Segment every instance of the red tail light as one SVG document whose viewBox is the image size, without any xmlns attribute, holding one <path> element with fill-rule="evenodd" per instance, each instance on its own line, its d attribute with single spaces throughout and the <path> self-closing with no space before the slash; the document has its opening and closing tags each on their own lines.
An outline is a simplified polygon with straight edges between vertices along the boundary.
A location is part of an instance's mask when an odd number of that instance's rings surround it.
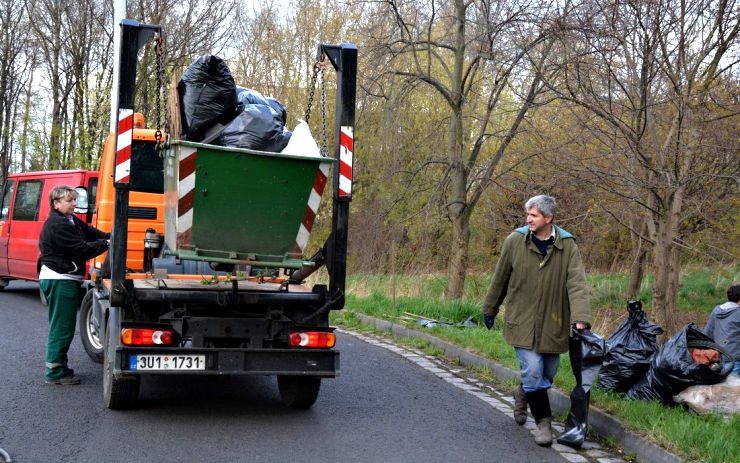
<svg viewBox="0 0 740 463">
<path fill-rule="evenodd" d="M 330 348 L 334 347 L 336 339 L 334 334 L 330 332 L 292 332 L 289 336 L 289 345 L 292 347 L 321 348 Z"/>
<path fill-rule="evenodd" d="M 121 330 L 121 340 L 124 345 L 169 345 L 172 343 L 173 335 L 173 331 L 171 330 L 154 329 L 146 328 L 125 328 Z"/>
</svg>

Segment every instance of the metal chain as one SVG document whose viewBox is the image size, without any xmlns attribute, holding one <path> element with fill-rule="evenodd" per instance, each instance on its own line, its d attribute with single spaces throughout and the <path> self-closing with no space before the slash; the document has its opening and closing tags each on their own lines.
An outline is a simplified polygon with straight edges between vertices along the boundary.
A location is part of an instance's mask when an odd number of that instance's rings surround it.
<svg viewBox="0 0 740 463">
<path fill-rule="evenodd" d="M 310 115 L 313 103 L 316 85 L 317 77 L 319 73 L 320 69 L 318 60 L 314 65 L 310 83 L 309 88 L 309 94 L 306 111 L 304 117 L 305 122 L 308 123 L 310 118 Z"/>
<path fill-rule="evenodd" d="M 328 141 L 327 130 L 326 107 L 326 89 L 325 74 L 323 71 L 321 74 L 321 113 L 322 123 L 321 127 L 322 133 L 322 144 L 320 148 L 320 152 L 324 157 L 328 157 Z"/>
<path fill-rule="evenodd" d="M 157 127 L 155 134 L 156 148 L 160 150 L 166 149 L 169 145 L 169 113 L 167 91 L 166 79 L 164 67 L 164 37 L 159 33 L 155 43 L 157 80 L 156 99 Z M 164 103 L 164 111 L 162 111 L 162 100 Z"/>
</svg>

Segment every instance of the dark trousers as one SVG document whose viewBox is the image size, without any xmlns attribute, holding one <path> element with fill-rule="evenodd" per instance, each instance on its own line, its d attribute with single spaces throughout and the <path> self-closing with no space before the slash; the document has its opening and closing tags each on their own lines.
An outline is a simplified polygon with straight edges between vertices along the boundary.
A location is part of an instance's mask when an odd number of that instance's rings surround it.
<svg viewBox="0 0 740 463">
<path fill-rule="evenodd" d="M 40 280 L 40 286 L 47 300 L 49 312 L 49 332 L 47 342 L 45 375 L 47 379 L 57 379 L 73 375 L 73 370 L 67 367 L 68 360 L 67 354 L 75 332 L 76 317 L 80 302 L 80 282 L 75 280 Z"/>
</svg>

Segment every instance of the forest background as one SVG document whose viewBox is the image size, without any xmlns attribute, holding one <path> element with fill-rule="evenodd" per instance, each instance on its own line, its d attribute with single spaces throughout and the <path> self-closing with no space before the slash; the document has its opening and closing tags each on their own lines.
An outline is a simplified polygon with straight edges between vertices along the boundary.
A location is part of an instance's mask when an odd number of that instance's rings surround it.
<svg viewBox="0 0 740 463">
<path fill-rule="evenodd" d="M 576 236 L 588 272 L 629 273 L 624 299 L 638 295 L 646 275 L 650 275 L 652 315 L 671 333 L 679 327 L 678 298 L 683 267 L 709 266 L 721 281 L 737 281 L 740 250 L 737 219 L 740 208 L 739 97 L 740 11 L 736 0 L 589 0 L 585 1 L 471 0 L 340 1 L 326 0 L 156 0 L 128 2 L 128 18 L 165 27 L 164 63 L 168 81 L 201 54 L 216 54 L 226 59 L 238 84 L 277 98 L 287 106 L 290 129 L 306 111 L 318 43 L 354 43 L 359 51 L 353 195 L 350 224 L 349 263 L 351 273 L 442 274 L 445 300 L 463 297 L 466 277 L 492 271 L 498 247 L 511 230 L 523 223 L 523 201 L 537 193 L 553 194 L 560 204 L 556 222 Z M 0 0 L 0 178 L 10 172 L 75 168 L 97 169 L 109 123 L 109 98 L 112 79 L 113 13 L 109 1 Z M 156 71 L 154 50 L 148 46 L 140 55 L 136 107 L 155 126 Z M 322 144 L 321 93 L 325 91 L 329 147 L 333 146 L 334 71 L 326 71 L 318 86 L 310 122 L 315 137 Z M 308 251 L 319 246 L 327 235 L 328 192 Z"/>
</svg>

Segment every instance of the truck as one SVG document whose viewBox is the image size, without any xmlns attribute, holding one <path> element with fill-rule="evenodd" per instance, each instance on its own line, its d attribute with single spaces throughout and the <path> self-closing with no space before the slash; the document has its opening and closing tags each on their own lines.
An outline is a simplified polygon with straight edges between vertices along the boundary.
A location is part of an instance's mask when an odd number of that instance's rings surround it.
<svg viewBox="0 0 740 463">
<path fill-rule="evenodd" d="M 193 375 L 275 375 L 282 403 L 291 408 L 309 408 L 316 402 L 322 379 L 337 377 L 340 365 L 334 329 L 329 323 L 329 312 L 343 309 L 346 272 L 348 214 L 350 202 L 357 50 L 353 44 L 319 45 L 316 53 L 336 69 L 337 85 L 334 158 L 262 152 L 168 138 L 168 134 L 134 123 L 134 93 L 137 51 L 153 36 L 161 37 L 161 27 L 123 19 L 121 29 L 117 130 L 108 136 L 101 159 L 100 182 L 92 225 L 112 233 L 108 255 L 95 258 L 78 317 L 82 345 L 92 360 L 103 364 L 103 402 L 110 409 L 135 407 L 143 375 L 176 376 L 185 381 Z M 325 243 L 308 259 L 304 251 L 330 170 L 333 174 L 331 232 Z M 308 287 L 305 279 L 325 264 L 329 282 Z"/>
<path fill-rule="evenodd" d="M 12 173 L 7 175 L 0 193 L 0 290 L 4 289 L 11 280 L 22 280 L 37 281 L 40 269 L 38 240 L 44 222 L 50 211 L 49 196 L 52 189 L 61 185 L 67 185 L 76 188 L 78 195 L 78 207 L 75 211 L 76 216 L 87 223 L 92 222 L 92 209 L 87 206 L 95 203 L 98 181 L 98 171 L 78 170 L 59 170 Z M 39 292 L 43 303 L 43 293 Z"/>
</svg>

